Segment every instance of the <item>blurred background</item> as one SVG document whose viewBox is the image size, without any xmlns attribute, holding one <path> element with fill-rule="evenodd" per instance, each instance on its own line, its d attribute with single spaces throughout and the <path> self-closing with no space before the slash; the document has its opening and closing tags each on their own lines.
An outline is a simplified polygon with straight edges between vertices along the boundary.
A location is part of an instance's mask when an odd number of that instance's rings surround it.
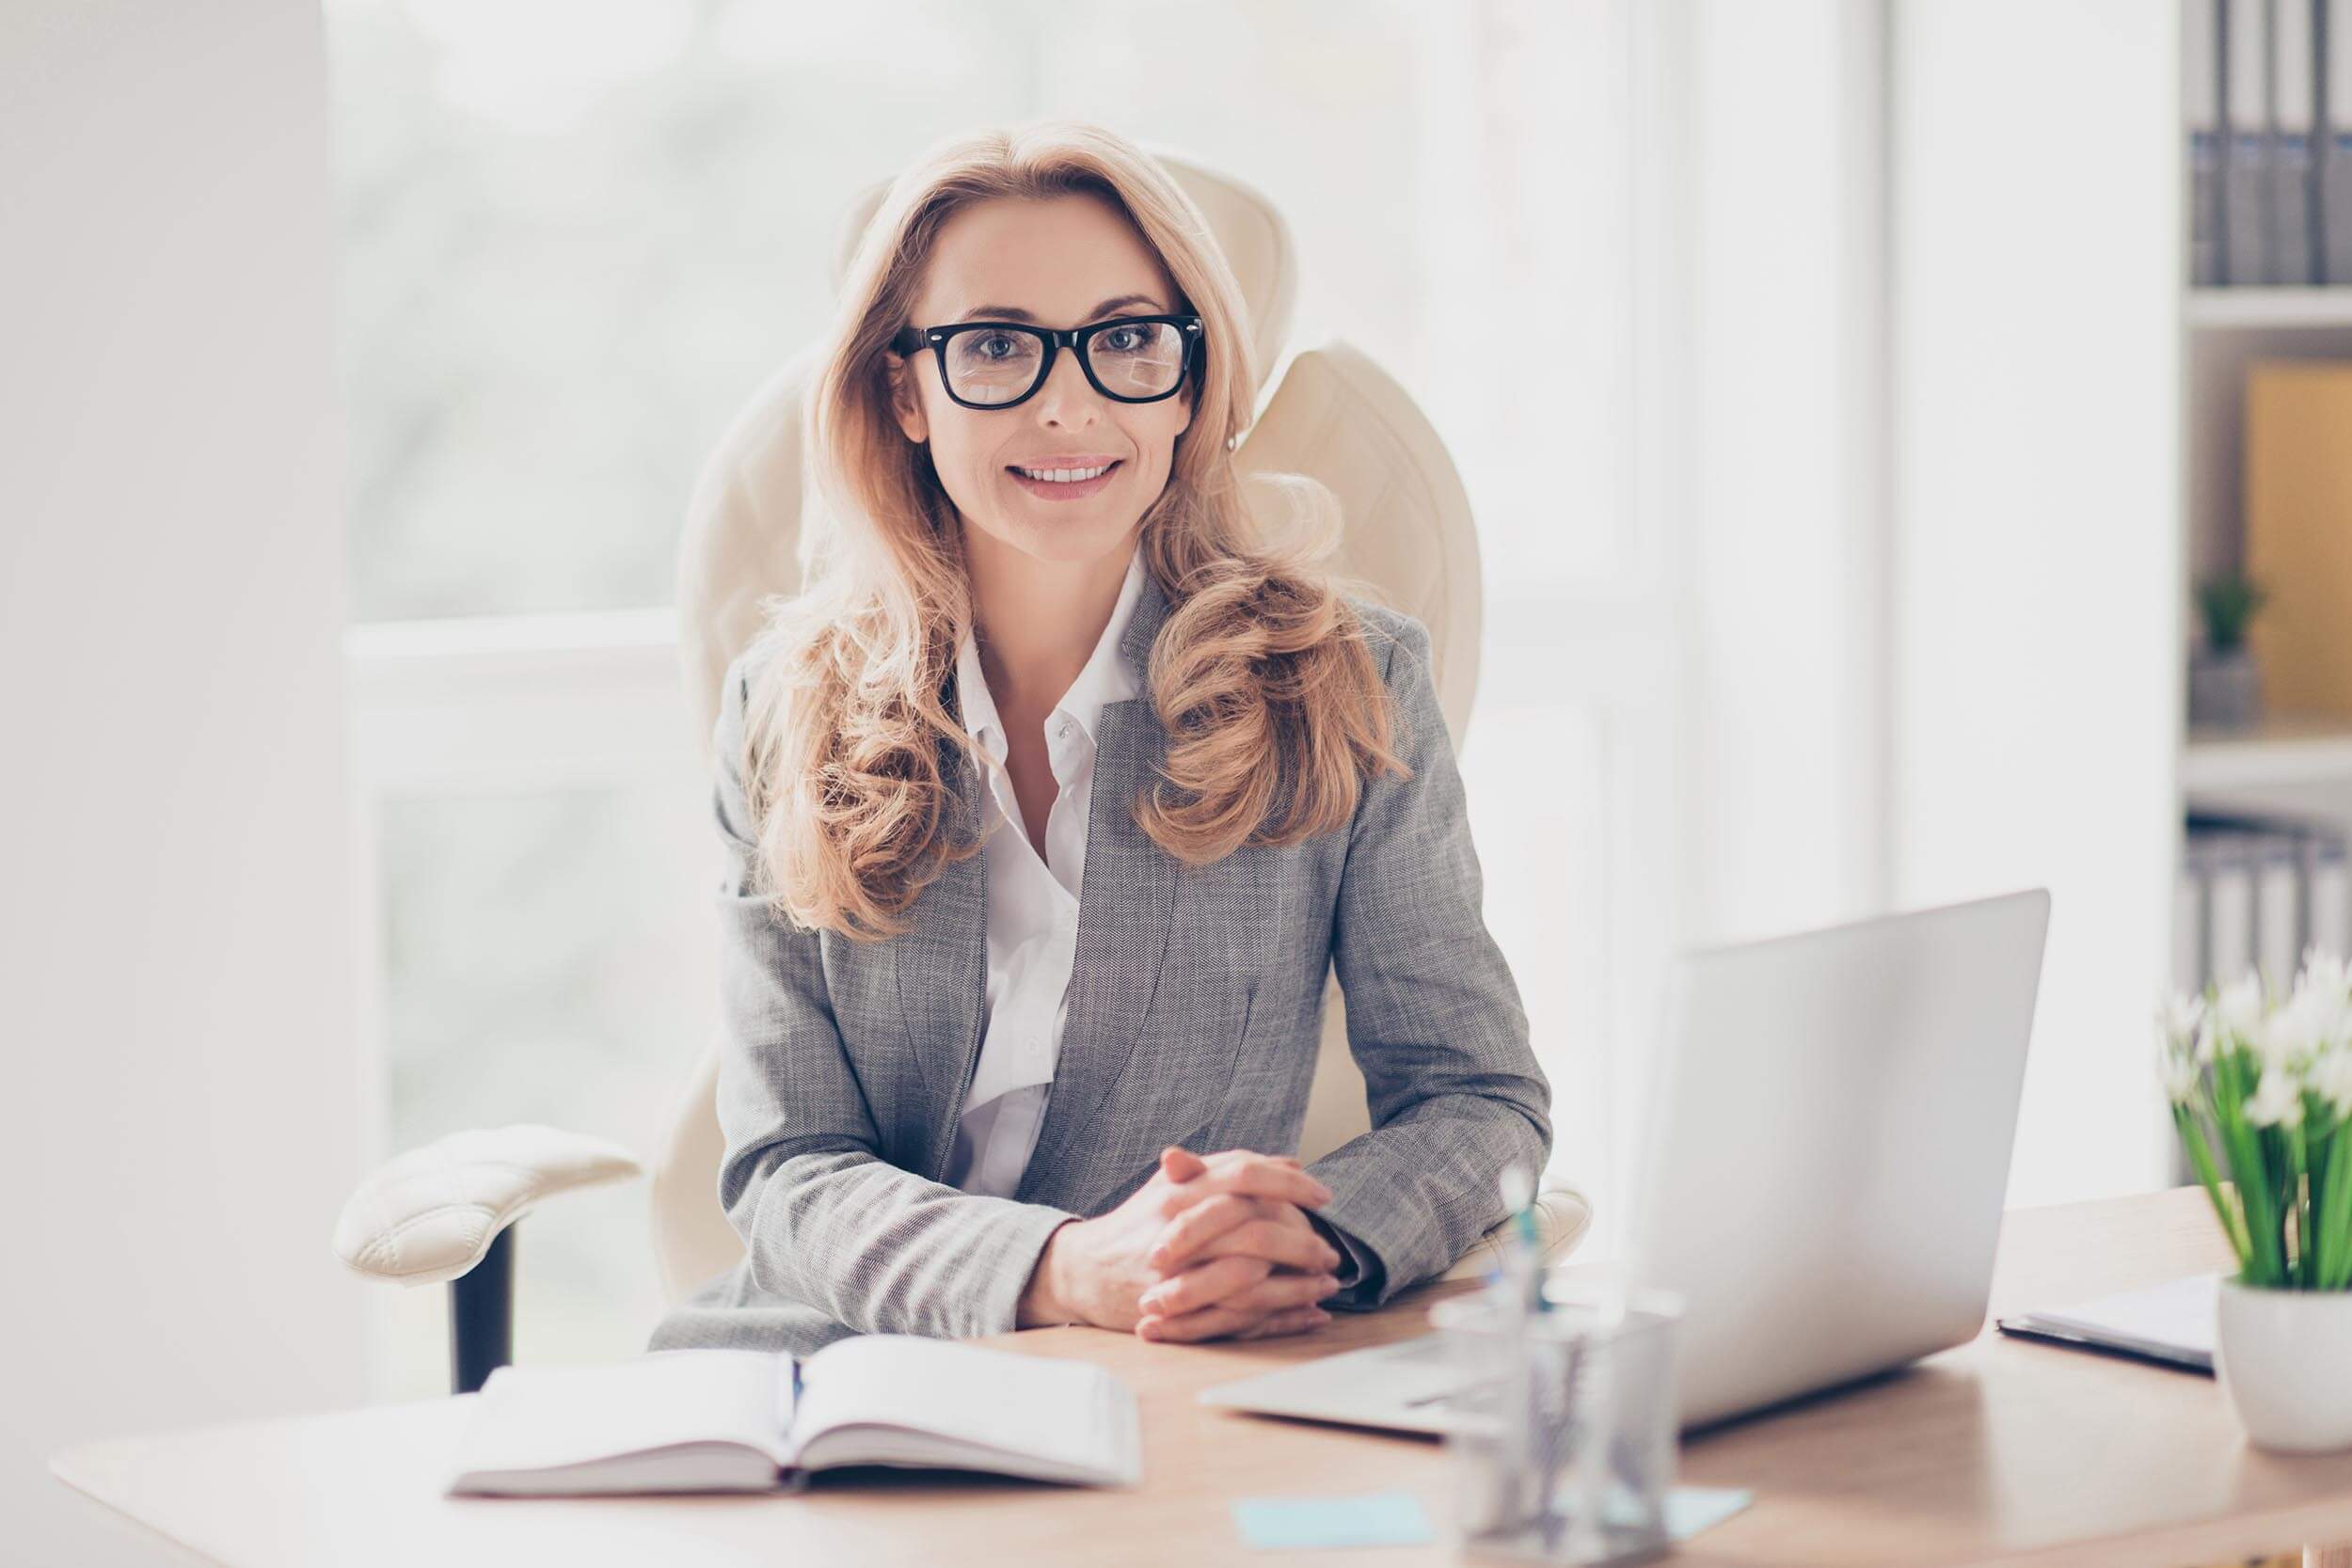
<svg viewBox="0 0 2352 1568">
<path fill-rule="evenodd" d="M 1405 383 L 1452 449 L 1479 520 L 1487 639 L 1464 765 L 1491 928 L 1513 963 L 1554 1094 L 1557 1173 L 1595 1197 L 1594 1256 L 1607 1254 L 1666 959 L 1677 950 L 2038 883 L 2055 902 L 2009 1201 L 2052 1203 L 2174 1181 L 2147 1044 L 2153 1000 L 2228 944 L 2190 812 L 2295 812 L 2312 863 L 2352 811 L 2352 724 L 2304 688 L 2190 721 L 2190 663 L 2217 654 L 2206 589 L 2260 558 L 2243 395 L 2258 362 L 2352 358 L 2352 290 L 2330 280 L 2315 166 L 2303 275 L 2219 250 L 2214 6 L 2125 0 L 878 0 L 855 7 L 794 0 L 5 0 L 0 31 L 0 677 L 10 731 L 0 784 L 0 997 L 14 1081 L 0 1160 L 20 1222 L 1 1319 L 0 1507 L 24 1561 L 144 1561 L 143 1549 L 42 1472 L 57 1447 L 138 1430 L 431 1395 L 447 1386 L 443 1292 L 368 1287 L 328 1251 L 335 1211 L 373 1163 L 458 1128 L 543 1120 L 650 1150 L 717 1016 L 707 778 L 680 689 L 670 575 L 689 488 L 735 410 L 826 322 L 834 228 L 850 198 L 951 130 L 1050 114 L 1088 117 L 1247 179 L 1287 214 L 1304 261 L 1293 350 L 1344 338 Z M 642 1183 L 575 1196 L 519 1230 L 518 1359 L 599 1361 L 638 1352 L 660 1308 Z M 2255 215 L 2277 241 L 2297 188 L 2280 182 Z"/>
</svg>

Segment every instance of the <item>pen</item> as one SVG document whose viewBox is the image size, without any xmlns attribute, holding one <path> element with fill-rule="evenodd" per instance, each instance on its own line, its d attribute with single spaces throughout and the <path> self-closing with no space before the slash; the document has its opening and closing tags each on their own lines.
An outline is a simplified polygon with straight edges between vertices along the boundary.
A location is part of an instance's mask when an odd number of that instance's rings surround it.
<svg viewBox="0 0 2352 1568">
<path fill-rule="evenodd" d="M 1524 1528 L 1532 1517 L 1548 1510 L 1548 1497 L 1528 1495 L 1545 1468 L 1536 1456 L 1548 1444 L 1543 1379 L 1539 1374 L 1538 1338 L 1531 1320 L 1545 1307 L 1532 1209 L 1534 1182 L 1524 1169 L 1514 1164 L 1500 1179 L 1501 1195 L 1511 1217 L 1504 1251 L 1504 1275 L 1499 1305 L 1510 1378 L 1523 1386 L 1523 1390 L 1505 1386 L 1505 1408 L 1515 1413 L 1506 1425 L 1500 1468 L 1500 1496 L 1506 1500 L 1500 1522 L 1513 1534 Z"/>
</svg>

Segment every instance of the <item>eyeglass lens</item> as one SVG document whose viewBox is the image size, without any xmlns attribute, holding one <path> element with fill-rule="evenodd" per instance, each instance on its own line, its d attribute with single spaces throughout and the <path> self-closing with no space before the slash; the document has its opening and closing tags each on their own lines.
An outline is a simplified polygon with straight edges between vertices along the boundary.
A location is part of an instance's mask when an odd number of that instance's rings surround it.
<svg viewBox="0 0 2352 1568">
<path fill-rule="evenodd" d="M 956 334 L 945 344 L 948 387 L 960 399 L 977 404 L 1009 403 L 1026 394 L 1038 380 L 1045 341 L 1033 333 L 1010 328 L 983 328 Z M 1172 389 L 1182 371 L 1184 346 L 1182 330 L 1168 323 L 1126 323 L 1108 326 L 1087 341 L 1088 362 L 1096 379 L 1113 395 L 1138 398 L 1164 395 Z"/>
</svg>

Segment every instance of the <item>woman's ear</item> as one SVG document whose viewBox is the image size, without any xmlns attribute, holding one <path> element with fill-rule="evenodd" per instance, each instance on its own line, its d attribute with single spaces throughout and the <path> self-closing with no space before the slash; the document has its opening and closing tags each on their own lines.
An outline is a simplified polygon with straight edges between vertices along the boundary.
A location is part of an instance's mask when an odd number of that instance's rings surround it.
<svg viewBox="0 0 2352 1568">
<path fill-rule="evenodd" d="M 928 422 L 913 384 L 912 365 L 906 356 L 895 351 L 884 351 L 884 365 L 893 414 L 910 442 L 919 446 L 928 439 Z"/>
</svg>

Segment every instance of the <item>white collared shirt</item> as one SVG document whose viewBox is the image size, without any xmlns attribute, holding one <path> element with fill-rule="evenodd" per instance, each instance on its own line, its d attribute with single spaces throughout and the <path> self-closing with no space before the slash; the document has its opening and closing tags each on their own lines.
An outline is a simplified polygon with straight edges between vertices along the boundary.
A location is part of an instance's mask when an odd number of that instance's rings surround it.
<svg viewBox="0 0 2352 1568">
<path fill-rule="evenodd" d="M 1142 591 L 1144 565 L 1136 550 L 1110 617 L 1086 664 L 1046 720 L 1044 737 L 1058 792 L 1048 813 L 1043 861 L 1031 844 L 1010 783 L 975 758 L 989 789 L 980 813 L 987 884 L 987 986 L 981 1046 L 944 1180 L 964 1191 L 1008 1197 L 1014 1194 L 1034 1149 L 1054 1079 L 1067 1007 L 1090 809 L 1098 720 L 1103 705 L 1140 695 L 1140 683 L 1119 648 Z M 956 679 L 964 726 L 1000 765 L 1009 752 L 1005 730 L 982 673 L 975 639 L 967 632 L 960 649 Z"/>
</svg>

